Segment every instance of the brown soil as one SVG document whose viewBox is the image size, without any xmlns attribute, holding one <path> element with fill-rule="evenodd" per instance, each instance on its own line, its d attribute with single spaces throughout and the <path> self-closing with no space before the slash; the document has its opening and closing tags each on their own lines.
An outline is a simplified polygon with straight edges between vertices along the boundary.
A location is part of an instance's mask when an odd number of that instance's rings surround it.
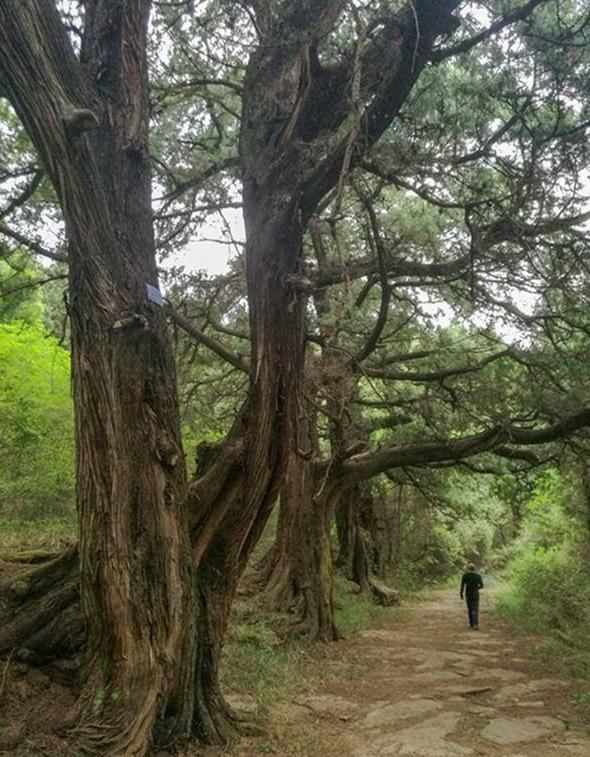
<svg viewBox="0 0 590 757">
<path fill-rule="evenodd" d="M 44 669 L 34 667 L 10 657 L 0 661 L 0 755 L 68 755 L 73 754 L 62 733 L 66 725 L 67 714 L 71 712 L 76 699 L 75 690 L 65 682 L 75 673 L 68 665 L 59 665 Z"/>
<path fill-rule="evenodd" d="M 576 682 L 552 672 L 559 667 L 546 664 L 532 654 L 539 641 L 515 632 L 483 607 L 480 632 L 468 629 L 465 607 L 455 591 L 443 590 L 402 616 L 393 617 L 385 628 L 368 631 L 332 646 L 326 665 L 341 665 L 352 673 L 343 678 L 318 686 L 313 696 L 300 696 L 291 691 L 271 708 L 267 720 L 269 737 L 245 740 L 231 750 L 191 750 L 188 755 L 255 757 L 265 754 L 307 757 L 379 757 L 389 755 L 404 757 L 590 757 L 590 735 L 571 699 L 576 692 Z"/>
</svg>

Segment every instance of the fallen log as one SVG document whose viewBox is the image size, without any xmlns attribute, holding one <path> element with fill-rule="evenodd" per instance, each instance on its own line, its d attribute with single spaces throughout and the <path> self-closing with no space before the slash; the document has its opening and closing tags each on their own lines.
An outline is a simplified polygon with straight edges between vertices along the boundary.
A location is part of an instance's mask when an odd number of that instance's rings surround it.
<svg viewBox="0 0 590 757">
<path fill-rule="evenodd" d="M 369 578 L 369 584 L 374 601 L 378 604 L 384 606 L 392 606 L 400 603 L 400 592 L 387 586 L 374 578 Z"/>
</svg>

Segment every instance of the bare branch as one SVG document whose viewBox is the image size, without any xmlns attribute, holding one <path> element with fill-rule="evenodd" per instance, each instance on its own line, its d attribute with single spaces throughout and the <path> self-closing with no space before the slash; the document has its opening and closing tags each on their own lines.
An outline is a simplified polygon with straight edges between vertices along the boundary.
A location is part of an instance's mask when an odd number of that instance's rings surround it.
<svg viewBox="0 0 590 757">
<path fill-rule="evenodd" d="M 381 301 L 378 315 L 372 330 L 363 348 L 359 350 L 353 359 L 358 364 L 365 360 L 375 349 L 387 322 L 388 313 L 391 296 L 391 292 L 388 281 L 386 266 L 386 252 L 379 226 L 374 210 L 370 202 L 366 202 L 365 207 L 369 217 L 376 251 L 378 260 L 380 281 L 381 285 Z"/>
<path fill-rule="evenodd" d="M 214 339 L 195 327 L 188 319 L 181 315 L 168 304 L 166 311 L 172 321 L 182 328 L 188 335 L 192 337 L 239 370 L 249 375 L 250 370 L 249 363 L 241 356 L 233 352 L 220 342 Z"/>
<path fill-rule="evenodd" d="M 23 205 L 32 197 L 42 181 L 44 174 L 42 170 L 36 170 L 31 180 L 21 193 L 12 199 L 4 209 L 0 210 L 0 219 L 4 218 L 11 214 L 15 209 Z"/>
<path fill-rule="evenodd" d="M 497 21 L 483 31 L 451 47 L 434 50 L 429 59 L 434 63 L 438 63 L 450 57 L 465 53 L 469 51 L 474 47 L 489 38 L 493 36 L 506 27 L 516 22 L 525 18 L 538 6 L 547 0 L 529 0 L 525 5 L 513 11 Z"/>
<path fill-rule="evenodd" d="M 3 288 L 0 284 L 0 296 L 6 297 L 21 291 L 34 288 L 55 281 L 67 279 L 67 274 L 59 274 L 40 279 L 30 280 L 17 286 L 10 288 Z"/>
<path fill-rule="evenodd" d="M 439 382 L 450 377 L 472 373 L 479 371 L 489 364 L 499 359 L 509 356 L 513 357 L 513 351 L 510 347 L 497 353 L 491 355 L 474 365 L 444 369 L 438 371 L 426 372 L 396 371 L 381 368 L 366 366 L 364 370 L 367 375 L 376 378 L 404 381 L 413 381 L 422 383 Z"/>
<path fill-rule="evenodd" d="M 0 234 L 3 234 L 8 237 L 29 248 L 34 253 L 52 260 L 56 262 L 68 263 L 68 258 L 66 254 L 58 253 L 46 248 L 40 243 L 25 236 L 19 232 L 7 226 L 3 223 L 0 223 Z"/>
<path fill-rule="evenodd" d="M 235 167 L 239 165 L 239 156 L 233 156 L 213 163 L 201 172 L 189 178 L 181 180 L 175 179 L 176 184 L 175 188 L 161 198 L 164 201 L 170 202 L 176 199 L 190 189 L 196 190 L 200 189 L 207 180 L 229 168 Z"/>
</svg>

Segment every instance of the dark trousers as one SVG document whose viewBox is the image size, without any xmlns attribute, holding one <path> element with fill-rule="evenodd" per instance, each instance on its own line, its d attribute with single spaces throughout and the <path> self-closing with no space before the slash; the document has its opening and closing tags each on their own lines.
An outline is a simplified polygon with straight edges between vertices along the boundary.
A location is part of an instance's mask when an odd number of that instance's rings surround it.
<svg viewBox="0 0 590 757">
<path fill-rule="evenodd" d="M 467 603 L 467 607 L 470 627 L 477 627 L 479 624 L 478 620 L 479 608 L 479 596 L 474 597 L 468 597 L 466 601 Z"/>
</svg>

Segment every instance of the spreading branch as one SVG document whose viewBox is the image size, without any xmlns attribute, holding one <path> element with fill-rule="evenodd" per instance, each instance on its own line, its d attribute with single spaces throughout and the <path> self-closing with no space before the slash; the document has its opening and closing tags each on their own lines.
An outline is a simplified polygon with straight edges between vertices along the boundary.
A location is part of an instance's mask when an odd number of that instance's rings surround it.
<svg viewBox="0 0 590 757">
<path fill-rule="evenodd" d="M 68 255 L 50 250 L 39 242 L 28 237 L 15 230 L 3 223 L 0 223 L 0 234 L 12 239 L 25 246 L 32 252 L 41 256 L 57 262 L 68 263 Z"/>
<path fill-rule="evenodd" d="M 430 59 L 433 63 L 438 63 L 446 59 L 468 52 L 475 47 L 498 33 L 508 26 L 524 19 L 531 14 L 534 9 L 547 0 L 531 0 L 523 5 L 492 24 L 488 28 L 477 34 L 453 46 L 439 49 L 432 52 Z"/>
<path fill-rule="evenodd" d="M 444 369 L 428 372 L 397 371 L 376 367 L 366 366 L 363 371 L 369 376 L 375 378 L 403 381 L 411 381 L 423 383 L 440 382 L 448 378 L 477 372 L 481 370 L 489 364 L 501 358 L 514 356 L 512 348 L 507 348 L 491 355 L 483 359 L 476 364 L 467 366 Z"/>
<path fill-rule="evenodd" d="M 362 480 L 370 478 L 389 469 L 407 466 L 416 466 L 448 461 L 458 461 L 471 456 L 497 450 L 505 451 L 506 445 L 521 445 L 526 446 L 550 443 L 564 438 L 590 425 L 590 408 L 584 408 L 578 412 L 550 426 L 534 429 L 504 425 L 496 426 L 474 435 L 456 439 L 434 440 L 416 444 L 397 446 L 393 444 L 359 454 L 349 458 L 342 463 L 336 475 L 351 480 Z"/>
</svg>

